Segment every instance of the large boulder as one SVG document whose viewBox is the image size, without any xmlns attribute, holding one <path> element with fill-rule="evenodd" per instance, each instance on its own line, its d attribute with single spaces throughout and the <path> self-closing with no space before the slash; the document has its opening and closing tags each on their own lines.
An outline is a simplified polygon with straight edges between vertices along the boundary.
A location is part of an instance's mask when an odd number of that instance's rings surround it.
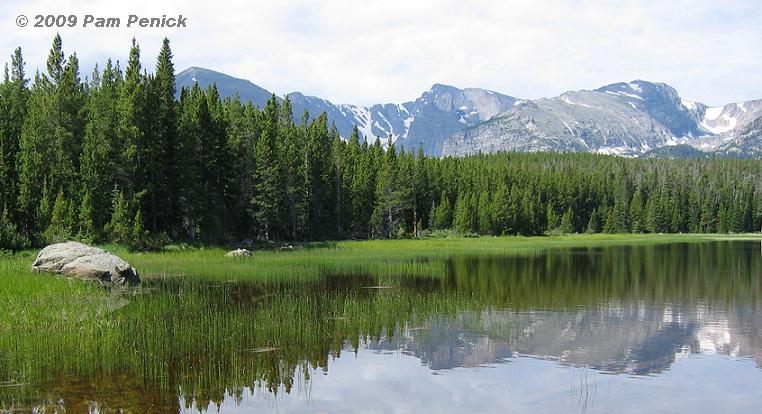
<svg viewBox="0 0 762 414">
<path fill-rule="evenodd" d="M 50 245 L 39 252 L 32 266 L 32 270 L 36 272 L 46 272 L 62 274 L 72 277 L 84 279 L 98 280 L 102 282 L 121 285 L 128 284 L 140 284 L 139 273 L 125 261 L 117 256 L 102 249 L 76 242 L 67 242 Z"/>
</svg>

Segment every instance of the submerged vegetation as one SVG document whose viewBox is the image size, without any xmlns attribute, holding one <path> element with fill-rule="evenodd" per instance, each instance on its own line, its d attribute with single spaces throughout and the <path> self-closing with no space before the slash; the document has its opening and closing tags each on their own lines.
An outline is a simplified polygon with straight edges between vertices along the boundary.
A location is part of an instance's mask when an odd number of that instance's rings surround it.
<svg viewBox="0 0 762 414">
<path fill-rule="evenodd" d="M 711 236 L 614 236 L 601 235 L 540 238 L 485 238 L 342 242 L 294 251 L 257 251 L 253 258 L 225 258 L 221 249 L 194 249 L 140 254 L 117 249 L 144 275 L 144 286 L 135 290 L 107 290 L 97 285 L 30 272 L 31 252 L 2 257 L 0 268 L 0 408 L 86 404 L 78 395 L 97 396 L 103 407 L 129 406 L 135 411 L 176 410 L 181 402 L 202 405 L 221 401 L 226 392 L 235 394 L 249 388 L 280 394 L 309 381 L 314 369 L 327 370 L 331 357 L 359 348 L 365 340 L 399 337 L 407 328 L 426 325 L 429 318 L 495 309 L 563 308 L 614 301 L 672 302 L 676 301 L 755 302 L 762 294 L 758 280 L 762 267 L 759 242 L 732 248 L 729 242 L 709 243 Z M 523 327 L 510 325 L 500 334 L 511 339 Z"/>
<path fill-rule="evenodd" d="M 30 86 L 20 48 L 15 51 L 0 90 L 0 249 L 14 250 L 73 238 L 101 243 L 114 242 L 141 248 L 156 247 L 171 242 L 219 244 L 253 240 L 317 240 L 357 238 L 402 238 L 451 229 L 461 234 L 522 235 L 574 233 L 733 233 L 759 231 L 762 226 L 762 164 L 757 160 L 721 159 L 669 160 L 624 158 L 586 154 L 497 154 L 450 158 L 430 158 L 414 148 L 397 148 L 390 137 L 361 137 L 357 128 L 345 142 L 324 114 L 294 114 L 289 100 L 273 98 L 261 109 L 233 97 L 221 98 L 216 87 L 176 90 L 174 68 L 168 39 L 163 42 L 153 74 L 142 67 L 139 46 L 134 41 L 124 68 L 110 60 L 83 81 L 76 54 L 65 57 L 61 37 L 55 36 L 44 73 L 36 73 Z"/>
</svg>

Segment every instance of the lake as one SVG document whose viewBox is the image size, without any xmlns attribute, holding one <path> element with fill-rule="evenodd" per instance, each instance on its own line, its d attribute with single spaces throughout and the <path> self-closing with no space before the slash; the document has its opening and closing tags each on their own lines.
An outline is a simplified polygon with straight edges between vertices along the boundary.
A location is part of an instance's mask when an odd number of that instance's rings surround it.
<svg viewBox="0 0 762 414">
<path fill-rule="evenodd" d="M 373 272 L 345 274 L 327 271 L 305 281 L 263 282 L 188 280 L 179 277 L 149 278 L 138 292 L 110 292 L 99 298 L 98 308 L 110 315 L 119 333 L 97 333 L 121 352 L 98 352 L 100 345 L 82 342 L 82 355 L 57 355 L 55 346 L 38 360 L 45 373 L 28 374 L 28 381 L 0 383 L 0 408 L 39 412 L 94 413 L 119 412 L 322 413 L 601 412 L 762 412 L 762 246 L 759 241 L 720 241 L 709 242 L 558 248 L 506 255 L 457 255 L 441 258 L 417 257 L 414 261 L 437 264 L 438 275 L 375 276 Z M 0 359 L 0 370 L 7 379 L 13 364 Z"/>
</svg>

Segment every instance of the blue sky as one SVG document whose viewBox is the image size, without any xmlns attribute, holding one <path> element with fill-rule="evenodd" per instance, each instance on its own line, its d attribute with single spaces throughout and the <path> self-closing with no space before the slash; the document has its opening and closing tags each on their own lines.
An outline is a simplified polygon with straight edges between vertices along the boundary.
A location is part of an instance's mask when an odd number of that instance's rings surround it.
<svg viewBox="0 0 762 414">
<path fill-rule="evenodd" d="M 571 89 L 592 89 L 608 83 L 638 79 L 665 82 L 677 88 L 683 98 L 715 105 L 762 97 L 762 2 L 734 0 L 720 1 L 683 0 L 595 1 L 578 0 L 492 1 L 409 0 L 325 1 L 312 2 L 223 0 L 211 1 L 155 1 L 9 0 L 0 5 L 3 21 L 0 30 L 0 52 L 8 57 L 16 46 L 22 46 L 30 74 L 43 67 L 52 37 L 59 29 L 67 54 L 76 51 L 82 64 L 83 77 L 90 74 L 93 65 L 109 57 L 125 61 L 133 35 L 142 46 L 144 66 L 152 70 L 162 37 L 170 37 L 178 71 L 190 66 L 206 67 L 250 80 L 280 95 L 295 90 L 341 103 L 369 104 L 380 102 L 400 102 L 413 99 L 434 83 L 486 88 L 522 98 L 554 96 Z M 129 13 L 147 17 L 181 14 L 187 17 L 188 28 L 19 28 L 14 21 L 22 13 L 33 21 L 36 14 L 76 14 L 81 22 L 85 14 L 121 18 L 123 27 Z"/>
</svg>

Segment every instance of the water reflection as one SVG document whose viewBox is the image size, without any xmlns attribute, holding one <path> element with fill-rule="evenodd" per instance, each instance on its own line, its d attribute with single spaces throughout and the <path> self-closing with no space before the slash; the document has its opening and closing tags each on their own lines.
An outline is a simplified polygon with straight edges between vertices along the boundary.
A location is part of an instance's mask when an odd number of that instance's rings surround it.
<svg viewBox="0 0 762 414">
<path fill-rule="evenodd" d="M 562 364 L 593 369 L 615 374 L 648 375 L 658 374 L 668 369 L 677 360 L 692 354 L 720 354 L 735 357 L 749 357 L 762 364 L 759 332 L 755 325 L 762 322 L 755 307 L 729 312 L 706 305 L 677 307 L 669 304 L 648 304 L 641 302 L 628 304 L 612 303 L 566 311 L 488 311 L 477 314 L 464 312 L 452 317 L 434 317 L 421 326 L 409 327 L 387 337 L 362 343 L 363 348 L 375 350 L 400 350 L 417 358 L 432 370 L 444 370 L 462 367 L 475 367 L 503 362 L 507 358 L 525 356 L 555 361 Z"/>
<path fill-rule="evenodd" d="M 315 282 L 277 286 L 233 283 L 189 284 L 171 279 L 154 286 L 159 293 L 136 297 L 120 311 L 121 323 L 137 327 L 123 339 L 141 358 L 108 365 L 75 358 L 70 364 L 45 366 L 50 375 L 14 393 L 0 387 L 0 407 L 45 407 L 44 412 L 143 412 L 212 411 L 351 412 L 480 411 L 605 411 L 649 397 L 639 406 L 668 412 L 676 391 L 704 402 L 696 408 L 715 407 L 706 388 L 728 400 L 715 408 L 762 409 L 762 370 L 762 256 L 757 242 L 717 242 L 707 243 L 552 250 L 524 256 L 456 257 L 446 260 L 442 276 L 390 280 L 371 275 L 328 275 Z M 705 376 L 722 372 L 726 380 L 687 385 L 691 375 Z M 395 286 L 390 289 L 364 289 L 369 286 Z M 150 327 L 141 326 L 145 319 L 154 321 Z M 685 412 L 687 404 L 672 407 Z"/>
</svg>

